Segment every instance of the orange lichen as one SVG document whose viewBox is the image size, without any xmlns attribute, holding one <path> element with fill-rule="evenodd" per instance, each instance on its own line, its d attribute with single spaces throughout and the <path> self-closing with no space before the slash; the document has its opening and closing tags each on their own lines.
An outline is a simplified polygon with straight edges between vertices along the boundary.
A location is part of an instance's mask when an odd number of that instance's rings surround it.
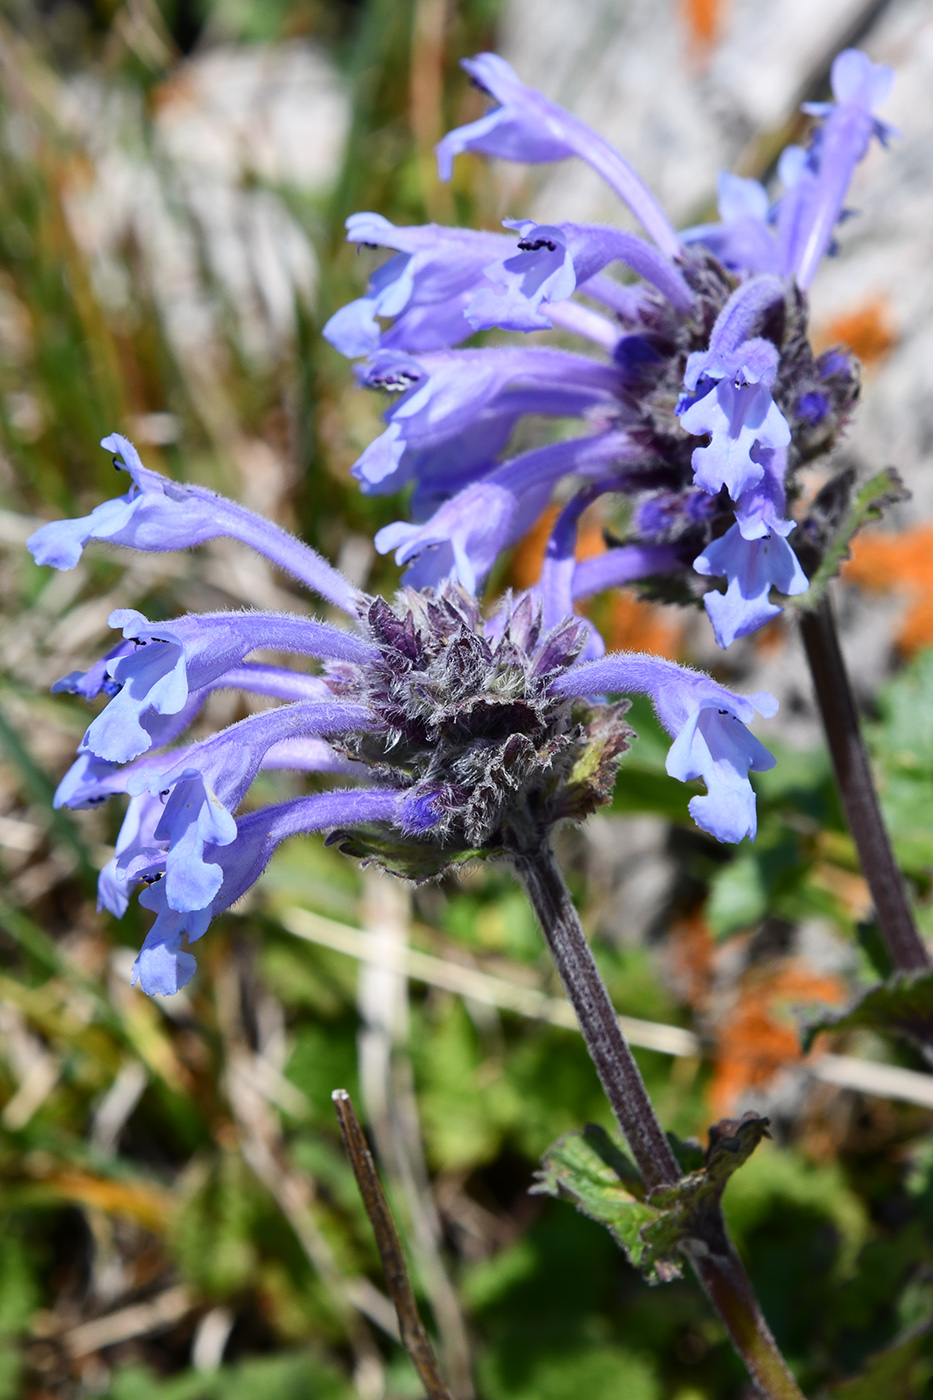
<svg viewBox="0 0 933 1400">
<path fill-rule="evenodd" d="M 524 589 L 533 586 L 539 579 L 549 538 L 560 511 L 559 506 L 551 505 L 540 516 L 516 547 L 511 562 L 509 581 L 515 589 Z M 578 529 L 575 556 L 578 560 L 592 558 L 606 551 L 606 547 L 601 526 L 598 521 L 586 521 L 585 516 Z"/>
<path fill-rule="evenodd" d="M 820 350 L 839 344 L 847 345 L 865 365 L 879 364 L 895 345 L 897 337 L 892 327 L 889 309 L 881 299 L 874 297 L 852 311 L 839 316 L 813 334 L 815 347 Z"/>
<path fill-rule="evenodd" d="M 721 31 L 722 7 L 721 0 L 682 0 L 682 16 L 693 46 L 701 51 L 710 49 L 716 42 Z"/>
<path fill-rule="evenodd" d="M 601 620 L 600 628 L 609 651 L 623 650 L 648 652 L 674 660 L 682 653 L 682 628 L 675 623 L 668 621 L 659 607 L 639 599 L 630 593 L 618 591 L 612 594 L 608 601 L 605 620 Z"/>
<path fill-rule="evenodd" d="M 702 912 L 699 910 L 673 923 L 668 932 L 666 944 L 666 966 L 680 998 L 696 1011 L 705 1012 L 709 1006 L 714 984 L 717 947 Z"/>
<path fill-rule="evenodd" d="M 549 506 L 541 515 L 515 548 L 512 558 L 509 573 L 509 581 L 514 588 L 521 590 L 531 587 L 538 581 L 543 563 L 548 540 L 559 512 L 558 506 Z"/>
<path fill-rule="evenodd" d="M 853 542 L 851 559 L 844 565 L 843 578 L 869 590 L 903 592 L 909 601 L 903 620 L 896 636 L 896 644 L 901 653 L 908 656 L 933 643 L 933 526 L 923 525 L 897 534 L 876 531 L 859 537 Z"/>
<path fill-rule="evenodd" d="M 787 959 L 771 964 L 765 968 L 753 967 L 741 981 L 735 1001 L 720 1018 L 715 1028 L 716 1047 L 710 1093 L 713 1111 L 719 1116 L 725 1116 L 734 1110 L 745 1092 L 765 1085 L 784 1067 L 802 1059 L 802 1051 L 792 1009 L 804 1003 L 840 1004 L 845 998 L 845 987 L 838 977 L 815 972 L 801 960 Z"/>
</svg>

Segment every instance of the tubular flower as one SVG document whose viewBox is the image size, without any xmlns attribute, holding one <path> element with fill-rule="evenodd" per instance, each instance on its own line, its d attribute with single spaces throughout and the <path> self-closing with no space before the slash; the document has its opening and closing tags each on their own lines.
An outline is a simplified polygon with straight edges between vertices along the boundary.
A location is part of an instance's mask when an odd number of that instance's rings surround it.
<svg viewBox="0 0 933 1400">
<path fill-rule="evenodd" d="M 456 155 L 465 150 L 528 164 L 582 158 L 606 180 L 640 222 L 645 236 L 606 226 L 507 219 L 506 234 L 439 228 L 396 229 L 374 215 L 355 215 L 347 236 L 400 250 L 372 279 L 367 295 L 332 319 L 328 334 L 347 355 L 367 357 L 357 372 L 361 383 L 393 394 L 385 432 L 363 453 L 354 470 L 365 491 L 385 491 L 412 482 L 411 521 L 384 530 L 380 547 L 396 549 L 401 563 L 435 550 L 408 578 L 436 583 L 446 574 L 477 586 L 554 490 L 590 502 L 596 475 L 603 495 L 628 497 L 626 534 L 604 566 L 588 560 L 568 585 L 572 598 L 615 583 L 634 584 L 675 602 L 704 602 L 721 646 L 749 633 L 782 610 L 770 595 L 802 593 L 808 582 L 793 545 L 814 529 L 792 537 L 799 467 L 832 447 L 858 398 L 858 364 L 843 348 L 815 356 L 807 337 L 807 291 L 823 254 L 831 253 L 848 183 L 873 136 L 885 143 L 892 132 L 874 113 L 890 89 L 892 74 L 855 50 L 845 50 L 832 65 L 833 102 L 806 105 L 815 124 L 809 148 L 788 147 L 778 167 L 784 190 L 775 200 L 761 183 L 724 173 L 719 186 L 720 221 L 676 233 L 633 168 L 597 134 L 519 79 L 503 58 L 484 53 L 462 65 L 494 104 L 483 118 L 448 134 L 437 147 L 440 176 L 449 180 Z M 508 456 L 513 428 L 527 414 L 580 419 L 582 434 L 613 444 L 614 456 L 589 470 L 579 438 L 547 481 L 537 470 L 540 451 Z M 459 348 L 471 329 L 516 333 L 557 329 L 589 343 L 590 353 L 497 343 L 488 349 Z M 549 557 L 572 560 L 576 508 Z M 764 489 L 770 513 L 766 521 L 755 495 Z M 615 267 L 636 280 L 623 284 L 611 274 Z"/>
<path fill-rule="evenodd" d="M 140 903 L 157 915 L 134 967 L 133 977 L 147 993 L 172 994 L 196 971 L 188 946 L 257 880 L 282 839 L 323 829 L 346 850 L 410 878 L 427 878 L 468 857 L 517 854 L 539 846 L 555 822 L 583 817 L 609 799 L 632 732 L 624 718 L 629 702 L 608 703 L 599 692 L 648 693 L 674 740 L 668 767 L 678 777 L 702 776 L 710 794 L 690 803 L 697 821 L 720 840 L 754 834 L 754 800 L 747 769 L 766 767 L 767 755 L 744 728 L 754 709 L 773 711 L 771 697 L 741 698 L 696 672 L 647 656 L 591 658 L 603 648 L 589 624 L 572 616 L 572 582 L 555 555 L 551 578 L 517 598 L 507 595 L 486 619 L 473 592 L 449 579 L 427 589 L 403 588 L 393 602 L 356 593 L 355 613 L 345 628 L 304 617 L 235 612 L 188 616 L 156 624 L 127 609 L 110 616 L 125 638 L 86 673 L 74 673 L 56 687 L 106 700 L 55 795 L 58 807 L 87 807 L 125 793 L 130 801 L 113 857 L 100 874 L 99 904 L 121 916 L 134 883 L 146 884 Z M 204 739 L 176 746 L 212 689 L 237 687 L 281 702 Z M 241 814 L 256 774 L 271 767 L 341 777 L 352 784 Z M 188 538 L 172 514 L 136 540 L 144 549 L 181 548 L 199 541 L 202 524 L 193 515 Z M 314 673 L 248 661 L 259 647 L 314 659 Z M 320 560 L 320 577 L 330 594 L 351 595 L 349 584 Z M 32 539 L 37 556 L 68 530 L 45 526 Z M 173 483 L 147 472 L 148 491 L 172 498 Z M 262 549 L 273 527 L 257 520 L 256 545 Z M 282 537 L 283 559 L 304 547 Z M 216 497 L 218 518 L 237 507 Z"/>
</svg>

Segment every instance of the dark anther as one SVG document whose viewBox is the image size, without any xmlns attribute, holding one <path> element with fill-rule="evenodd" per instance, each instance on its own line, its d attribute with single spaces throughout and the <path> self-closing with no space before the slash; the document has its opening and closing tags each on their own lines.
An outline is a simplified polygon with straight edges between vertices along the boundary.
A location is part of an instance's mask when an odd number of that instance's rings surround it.
<svg viewBox="0 0 933 1400">
<path fill-rule="evenodd" d="M 163 872 L 159 872 L 154 874 L 141 876 L 141 881 L 148 886 L 155 884 L 163 878 Z"/>
<path fill-rule="evenodd" d="M 518 244 L 519 249 L 523 251 L 537 251 L 544 248 L 551 252 L 556 251 L 557 244 L 547 239 L 542 238 L 540 239 L 521 239 Z"/>
<path fill-rule="evenodd" d="M 404 371 L 397 372 L 374 378 L 372 382 L 373 386 L 384 389 L 389 392 L 402 392 L 412 384 L 418 382 L 418 376 Z"/>
</svg>

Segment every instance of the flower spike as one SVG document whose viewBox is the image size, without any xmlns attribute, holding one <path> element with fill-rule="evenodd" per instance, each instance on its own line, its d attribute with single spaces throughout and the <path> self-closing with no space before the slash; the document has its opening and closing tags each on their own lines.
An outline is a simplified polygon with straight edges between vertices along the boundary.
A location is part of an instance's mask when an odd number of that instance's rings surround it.
<svg viewBox="0 0 933 1400">
<path fill-rule="evenodd" d="M 359 373 L 362 384 L 402 392 L 396 403 L 384 414 L 389 428 L 366 449 L 352 470 L 367 490 L 394 490 L 412 476 L 426 453 L 438 453 L 440 470 L 449 479 L 468 472 L 471 478 L 489 469 L 507 440 L 518 417 L 531 411 L 555 416 L 582 412 L 591 405 L 609 404 L 619 377 L 611 368 L 574 353 L 541 348 L 500 347 L 484 350 L 446 351 L 415 357 L 380 350 Z M 484 435 L 484 419 L 491 432 Z"/>
<path fill-rule="evenodd" d="M 465 313 L 474 329 L 497 327 L 513 330 L 547 329 L 551 324 L 546 308 L 570 297 L 578 288 L 583 288 L 610 263 L 619 260 L 651 284 L 683 314 L 693 311 L 697 299 L 679 270 L 642 239 L 621 230 L 593 225 L 536 225 L 531 222 L 506 221 L 520 232 L 518 251 L 486 269 L 487 287 L 473 293 Z"/>
<path fill-rule="evenodd" d="M 455 578 L 471 593 L 486 578 L 499 555 L 529 529 L 547 503 L 555 480 L 569 472 L 588 474 L 642 455 L 639 449 L 621 433 L 614 432 L 551 444 L 513 459 L 467 487 L 440 506 L 427 522 L 419 526 L 397 521 L 379 531 L 374 540 L 380 554 L 395 550 L 398 565 L 410 565 L 404 581 L 415 587 L 435 585 L 447 577 Z"/>
<path fill-rule="evenodd" d="M 236 839 L 224 845 L 206 849 L 207 859 L 216 859 L 220 872 L 220 885 L 209 906 L 195 911 L 175 911 L 168 905 L 163 880 L 156 881 L 140 895 L 140 903 L 157 915 L 131 971 L 131 982 L 150 995 L 172 995 L 188 983 L 196 971 L 196 959 L 181 947 L 184 940 L 190 945 L 204 935 L 212 919 L 238 900 L 259 878 L 280 843 L 291 836 L 359 822 L 395 822 L 404 812 L 404 794 L 394 790 L 374 789 L 329 792 L 259 810 L 236 822 Z"/>
<path fill-rule="evenodd" d="M 807 286 L 839 216 L 848 178 L 873 136 L 885 141 L 892 131 L 874 115 L 890 84 L 890 73 L 849 49 L 832 65 L 833 103 L 806 108 L 821 120 L 808 151 L 788 146 L 778 164 L 787 192 L 774 204 L 761 183 L 725 173 L 718 184 L 720 221 L 673 235 L 652 197 L 617 154 L 577 119 L 522 83 L 503 59 L 483 53 L 463 65 L 495 105 L 480 120 L 449 133 L 437 148 L 441 174 L 449 177 L 455 155 L 465 149 L 531 164 L 580 156 L 607 177 L 641 219 L 653 243 L 621 229 L 562 221 L 504 220 L 519 236 L 518 248 L 505 248 L 502 235 L 467 230 L 395 229 L 376 214 L 356 215 L 349 236 L 399 249 L 347 317 L 368 316 L 365 346 L 374 346 L 359 381 L 399 395 L 386 414 L 386 431 L 365 450 L 353 470 L 366 491 L 390 491 L 411 481 L 410 518 L 385 528 L 378 547 L 395 550 L 409 583 L 432 584 L 447 576 L 478 586 L 544 500 L 512 477 L 507 446 L 514 430 L 527 415 L 577 419 L 593 439 L 623 433 L 638 455 L 639 470 L 620 470 L 614 492 L 629 499 L 626 535 L 606 557 L 571 572 L 569 556 L 557 550 L 545 592 L 581 596 L 597 587 L 631 584 L 648 596 L 688 605 L 703 600 L 720 645 L 747 634 L 776 614 L 771 589 L 794 594 L 808 587 L 796 540 L 808 539 L 808 573 L 820 524 L 806 521 L 798 536 L 787 504 L 801 498 L 794 474 L 836 442 L 858 398 L 858 363 L 842 347 L 816 356 L 808 339 Z M 587 355 L 507 345 L 457 351 L 465 326 L 514 332 L 567 331 L 587 342 Z M 570 456 L 552 486 L 564 502 L 580 488 Z M 602 270 L 622 263 L 636 279 L 625 285 Z M 416 337 L 429 327 L 434 350 L 415 350 Z M 703 587 L 709 577 L 725 579 L 725 593 Z M 394 322 L 381 332 L 372 318 L 376 311 Z M 481 265 L 486 245 L 498 251 Z"/>
<path fill-rule="evenodd" d="M 379 347 L 416 353 L 454 346 L 473 333 L 474 328 L 464 315 L 465 304 L 485 279 L 484 269 L 515 247 L 508 235 L 430 225 L 419 227 L 397 228 L 379 214 L 357 213 L 347 220 L 347 239 L 351 242 L 395 249 L 398 253 L 372 275 L 366 295 L 335 312 L 323 329 L 324 336 L 342 353 L 351 358 L 373 354 Z M 392 319 L 392 326 L 383 332 L 376 317 Z"/>
</svg>

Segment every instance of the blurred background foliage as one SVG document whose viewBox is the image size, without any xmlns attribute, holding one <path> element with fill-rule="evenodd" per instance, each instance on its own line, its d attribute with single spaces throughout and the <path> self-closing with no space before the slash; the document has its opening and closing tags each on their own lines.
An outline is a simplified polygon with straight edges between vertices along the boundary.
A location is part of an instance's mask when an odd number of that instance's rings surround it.
<svg viewBox="0 0 933 1400">
<path fill-rule="evenodd" d="M 411 1252 L 414 1277 L 456 1394 L 494 1400 L 726 1400 L 749 1392 L 720 1326 L 691 1282 L 648 1289 L 606 1235 L 565 1203 L 527 1194 L 542 1152 L 561 1132 L 609 1118 L 580 1039 L 541 1011 L 559 991 L 518 888 L 492 867 L 409 894 L 309 839 L 282 850 L 259 890 L 210 931 L 195 982 L 174 1000 L 149 1001 L 126 983 L 145 924 L 133 907 L 121 924 L 94 911 L 94 884 L 120 821 L 117 811 L 53 812 L 49 798 L 87 722 L 79 702 L 46 695 L 49 682 L 100 652 L 115 604 L 163 617 L 188 607 L 307 606 L 261 561 L 222 541 L 186 557 L 91 552 L 74 572 L 38 570 L 21 546 L 39 517 L 83 512 L 114 491 L 112 467 L 96 443 L 114 428 L 133 436 L 151 466 L 232 494 L 306 536 L 362 584 L 391 588 L 396 573 L 372 555 L 372 530 L 398 515 L 398 501 L 360 496 L 348 467 L 378 429 L 378 407 L 318 334 L 324 318 L 361 288 L 369 263 L 342 243 L 344 216 L 371 207 L 398 221 L 492 222 L 497 198 L 486 167 L 464 159 L 451 190 L 436 185 L 430 149 L 443 130 L 481 110 L 456 61 L 496 42 L 497 0 L 104 0 L 91 4 L 5 0 L 0 9 L 0 861 L 0 1400 L 104 1396 L 114 1400 L 280 1400 L 417 1396 L 333 1118 L 330 1091 L 349 1088 L 364 1116 Z M 773 741 L 779 765 L 759 778 L 760 834 L 755 846 L 720 848 L 688 823 L 684 789 L 664 774 L 665 742 L 648 709 L 635 705 L 639 741 L 626 761 L 613 809 L 561 838 L 561 853 L 619 1011 L 699 1035 L 699 1053 L 637 1052 L 666 1127 L 701 1137 L 711 1119 L 755 1106 L 773 1115 L 774 1135 L 730 1185 L 726 1210 L 776 1334 L 809 1393 L 902 1400 L 932 1394 L 933 1176 L 929 1107 L 831 1085 L 810 1071 L 827 1049 L 915 1071 L 923 1066 L 911 1046 L 864 1031 L 823 1038 L 804 1061 L 795 1020 L 801 1007 L 844 1003 L 882 973 L 862 882 L 821 745 Z M 873 701 L 870 734 L 888 817 L 926 929 L 933 923 L 933 653 L 914 647 Z M 679 616 L 620 596 L 594 605 L 612 641 L 691 658 Z M 856 559 L 863 585 L 886 587 L 892 570 L 883 539 Z M 476 971 L 497 977 L 526 1016 L 476 995 Z M 534 568 L 540 530 L 517 550 L 510 577 L 519 585 Z M 207 729 L 239 717 L 223 693 L 206 707 Z M 259 799 L 296 791 L 293 778 L 263 776 Z M 702 40 L 710 5 L 683 11 Z"/>
</svg>

